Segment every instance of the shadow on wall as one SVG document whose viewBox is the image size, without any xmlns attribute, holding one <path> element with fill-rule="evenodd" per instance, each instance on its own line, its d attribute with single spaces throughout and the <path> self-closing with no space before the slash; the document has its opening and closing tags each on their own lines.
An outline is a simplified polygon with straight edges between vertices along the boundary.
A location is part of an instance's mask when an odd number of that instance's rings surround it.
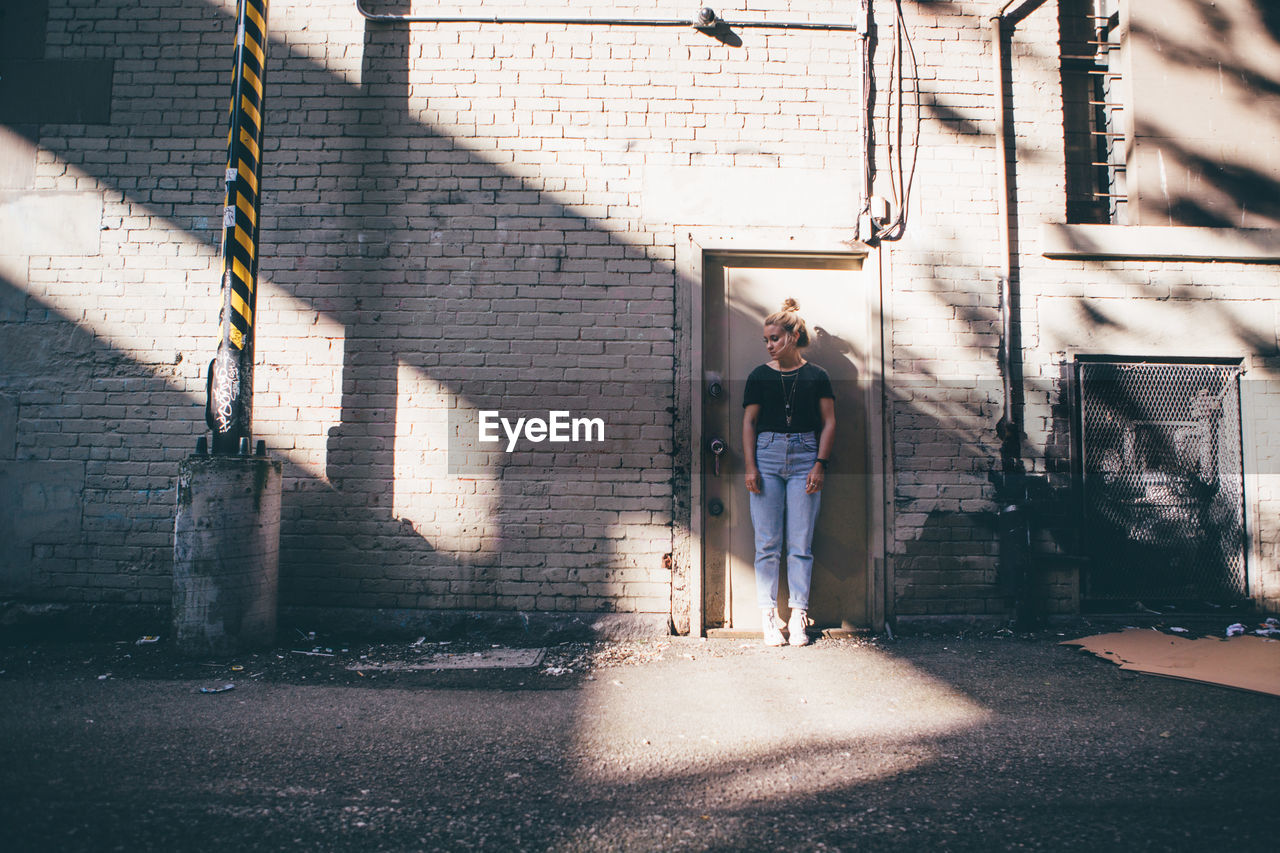
<svg viewBox="0 0 1280 853">
<path fill-rule="evenodd" d="M 178 365 L 143 364 L 109 346 L 91 330 L 30 295 L 19 284 L 0 277 L 0 423 L 0 536 L 6 544 L 0 568 L 0 594 L 41 601 L 139 604 L 168 600 L 175 500 L 171 444 L 189 445 L 193 438 L 192 402 L 176 378 Z M 144 432 L 125 421 L 150 420 L 154 429 Z M 96 562 L 99 571 L 85 570 Z"/>
<path fill-rule="evenodd" d="M 310 584 L 286 587 L 296 604 L 329 604 L 356 593 L 366 606 L 559 611 L 647 611 L 664 621 L 670 600 L 656 591 L 667 579 L 661 556 L 670 550 L 669 478 L 650 476 L 668 466 L 669 440 L 646 438 L 655 427 L 670 426 L 671 388 L 657 366 L 630 373 L 643 392 L 629 396 L 612 368 L 657 358 L 671 347 L 669 327 L 644 328 L 623 301 L 609 298 L 606 281 L 593 281 L 584 260 L 601 248 L 654 295 L 674 277 L 647 259 L 646 253 L 540 192 L 538 188 L 425 125 L 409 108 L 409 29 L 366 24 L 360 90 L 330 84 L 326 95 L 361 99 L 339 122 L 325 122 L 305 138 L 281 137 L 282 152 L 295 140 L 320 154 L 300 153 L 299 161 L 332 160 L 343 184 L 327 197 L 337 214 L 321 224 L 325 237 L 357 247 L 313 275 L 345 327 L 340 424 L 328 432 L 326 477 L 332 490 L 312 491 L 287 512 L 294 554 L 306 556 Z M 458 458 L 453 446 L 474 423 L 459 410 L 510 407 L 513 402 L 591 406 L 628 411 L 607 419 L 617 453 L 546 454 L 528 464 L 523 481 L 492 456 L 487 466 Z M 397 430 L 416 416 L 405 411 L 405 369 L 426 378 L 442 391 L 434 400 L 450 410 L 442 442 L 450 448 L 447 474 L 433 483 L 405 483 L 424 474 L 396 467 L 398 458 L 420 452 L 421 436 Z M 401 514 L 400 495 L 427 495 L 424 519 Z M 302 546 L 337 529 L 345 535 L 318 552 Z M 277 241 L 307 243 L 315 236 L 278 228 Z M 290 286 L 269 268 L 276 285 Z"/>
<path fill-rule="evenodd" d="M 1255 163 L 1233 162 L 1222 157 L 1209 155 L 1177 140 L 1171 130 L 1149 123 L 1139 122 L 1136 134 L 1156 141 L 1163 168 L 1176 175 L 1185 175 L 1188 179 L 1173 182 L 1152 207 L 1150 224 L 1211 227 L 1215 228 L 1264 227 L 1280 221 L 1280 168 L 1266 170 Z"/>
<path fill-rule="evenodd" d="M 1136 178 L 1142 224 L 1217 227 L 1274 227 L 1280 223 L 1280 162 L 1274 154 L 1280 138 L 1280 121 L 1276 117 L 1276 106 L 1280 101 L 1280 75 L 1274 71 L 1280 40 L 1276 27 L 1276 4 L 1267 0 L 1233 0 L 1218 5 L 1183 1 L 1157 20 L 1134 17 L 1131 31 L 1137 62 L 1148 62 L 1154 67 L 1135 72 L 1135 84 L 1142 84 L 1134 125 Z M 1185 99 L 1213 99 L 1189 114 Z"/>
<path fill-rule="evenodd" d="M 596 460 L 578 481 L 559 476 L 513 490 L 502 477 L 461 481 L 450 517 L 419 520 L 397 510 L 396 455 L 406 449 L 397 425 L 408 421 L 401 386 L 406 373 L 424 376 L 460 403 L 526 376 L 532 364 L 542 366 L 541 380 L 605 389 L 617 369 L 669 353 L 672 272 L 667 260 L 578 214 L 520 174 L 435 131 L 408 108 L 409 35 L 402 29 L 367 30 L 359 88 L 280 42 L 270 48 L 268 138 L 262 256 L 265 318 L 275 287 L 342 327 L 341 422 L 326 435 L 323 473 L 291 464 L 285 500 L 281 597 L 296 606 L 472 607 L 612 609 L 619 598 L 653 601 L 671 534 L 669 438 L 647 441 L 615 470 Z M 89 472 L 85 500 L 124 499 L 116 472 L 141 455 L 158 470 L 175 465 L 201 430 L 200 399 L 161 413 L 173 433 L 129 436 L 127 451 Z M 221 133 L 221 115 L 210 109 L 210 125 L 186 124 L 175 134 L 151 100 L 118 99 L 116 136 L 135 115 L 131 137 L 199 151 Z M 178 222 L 188 220 L 181 202 L 86 157 L 69 138 L 62 154 L 131 201 Z M 112 574 L 115 542 L 131 530 L 129 516 L 113 514 L 100 539 L 81 541 L 58 588 L 71 595 L 86 573 Z M 636 372 L 653 377 L 648 394 L 628 395 L 628 405 L 649 400 L 638 422 L 622 424 L 634 437 L 671 429 L 669 372 L 660 364 Z M 162 601 L 167 583 L 167 536 L 158 519 L 143 550 L 151 556 L 144 582 L 130 581 L 121 600 Z M 553 543 L 573 524 L 581 525 L 559 566 L 528 548 L 540 536 Z M 192 1 L 193 16 L 216 21 L 219 41 L 230 35 L 231 21 L 217 10 Z M 572 188 L 574 169 L 551 158 L 546 185 Z M 258 388 L 288 376 L 264 347 Z M 326 113 L 296 87 L 321 79 Z M 510 306 L 509 325 L 498 331 L 488 325 L 494 312 Z M 625 274 L 632 286 L 616 297 L 608 279 Z M 212 247 L 217 232 L 195 228 L 190 234 Z M 625 540 L 638 529 L 649 531 L 639 550 Z M 498 345 L 480 349 L 474 328 Z M 182 188 L 198 197 L 217 183 Z M 220 92 L 213 74 L 204 87 Z"/>
<path fill-rule="evenodd" d="M 272 315 L 272 288 L 280 289 L 343 326 L 340 423 L 329 432 L 322 478 L 291 464 L 283 520 L 282 600 L 294 605 L 464 609 L 633 610 L 666 619 L 662 555 L 670 550 L 669 430 L 670 386 L 670 323 L 648 311 L 670 288 L 674 274 L 623 237 L 612 234 L 408 114 L 408 34 L 403 28 L 370 28 L 365 39 L 364 86 L 357 88 L 281 44 L 272 44 L 268 85 L 278 118 L 269 121 L 260 317 Z M 493 474 L 451 479 L 458 492 L 444 495 L 443 518 L 410 519 L 397 512 L 396 453 L 420 452 L 423 435 L 397 435 L 397 426 L 413 419 L 402 410 L 402 380 L 406 373 L 430 376 L 440 405 L 467 407 L 470 399 L 520 397 L 553 403 L 558 398 L 627 403 L 626 412 L 609 422 L 615 442 L 627 442 L 629 453 L 548 457 L 541 483 L 512 483 Z M 186 404 L 151 413 L 166 427 L 121 439 L 121 451 L 96 462 L 86 482 L 86 520 L 119 501 L 123 512 L 104 511 L 107 530 L 86 537 L 37 564 L 43 579 L 23 591 L 57 599 L 84 597 L 157 603 L 167 598 L 172 494 L 156 494 L 162 511 L 141 537 L 131 535 L 138 492 L 121 470 L 140 464 L 170 471 L 202 430 L 201 401 L 186 396 Z M 64 359 L 25 358 L 28 365 L 44 364 L 68 391 L 27 398 L 20 417 L 22 434 L 39 429 L 37 405 L 61 403 L 78 388 L 93 387 L 96 370 L 120 371 L 130 358 L 96 342 L 79 366 Z M 105 165 L 96 178 L 157 213 L 175 218 L 181 206 L 160 201 L 166 194 L 117 181 Z M 329 121 L 309 122 L 312 104 L 289 93 L 322 72 L 325 100 L 349 106 Z M 20 348 L 21 334 L 40 335 L 40 322 L 69 323 L 79 340 L 93 333 L 48 309 L 33 309 L 4 332 Z M 625 273 L 638 314 L 585 270 Z M 173 393 L 148 365 L 133 365 L 153 382 L 128 385 L 134 395 Z M 181 148 L 170 127 L 138 123 L 129 132 Z M 126 577 L 107 581 L 127 555 L 139 558 Z M 184 126 L 180 132 L 215 139 L 222 128 Z M 287 369 L 260 370 L 258 391 Z M 620 368 L 633 366 L 628 387 L 613 382 Z M 92 574 L 121 591 L 97 594 Z M 147 482 L 170 489 L 171 473 Z M 6 386 L 15 387 L 23 378 L 7 370 Z M 192 233 L 212 245 L 217 232 Z M 219 18 L 228 45 L 231 20 Z M 128 538 L 127 553 L 108 544 Z M 92 173 L 100 164 L 86 160 L 78 165 Z"/>
<path fill-rule="evenodd" d="M 285 499 L 281 599 L 299 606 L 610 608 L 628 598 L 627 607 L 657 607 L 672 525 L 686 520 L 671 509 L 670 360 L 672 286 L 691 286 L 677 281 L 667 258 L 557 200 L 582 174 L 546 151 L 540 181 L 522 177 L 522 169 L 501 151 L 478 151 L 435 130 L 409 107 L 409 34 L 395 29 L 367 30 L 361 86 L 353 85 L 303 50 L 273 42 L 267 89 L 277 119 L 268 121 L 262 260 L 266 305 L 275 287 L 343 328 L 340 422 L 327 436 L 323 476 L 291 466 Z M 538 486 L 513 487 L 503 477 L 460 481 L 452 516 L 424 520 L 397 511 L 397 454 L 407 449 L 397 425 L 410 420 L 401 389 L 406 373 L 429 378 L 447 396 L 466 404 L 541 369 L 538 380 L 606 388 L 619 368 L 652 382 L 653 406 L 628 427 L 644 449 L 614 468 L 600 460 L 584 466 L 580 479 L 548 477 Z M 166 433 L 120 436 L 120 451 L 86 470 L 85 518 L 97 518 L 101 507 L 129 507 L 137 500 L 124 472 L 138 454 L 148 459 L 147 482 L 164 483 L 145 498 L 155 523 L 125 545 L 136 511 L 104 509 L 101 527 L 66 549 L 48 594 L 76 595 L 97 583 L 110 590 L 99 597 L 161 602 L 167 590 L 171 471 L 202 427 L 201 399 L 171 404 L 153 420 L 166 420 Z M 211 123 L 184 124 L 176 137 L 153 104 L 119 98 L 119 119 L 139 139 L 200 151 L 223 132 L 221 110 L 209 110 Z M 189 220 L 161 189 L 120 178 L 108 166 L 80 156 L 74 141 L 52 151 L 158 216 Z M 902 401 L 894 414 L 898 423 L 918 419 L 968 442 L 964 423 L 982 421 L 990 427 L 983 407 L 962 412 Z M 104 394 L 175 393 L 141 375 L 163 376 L 163 368 L 131 362 L 138 384 L 111 386 Z M 221 10 L 195 0 L 187 4 L 194 16 L 214 18 L 219 42 L 230 42 L 231 20 Z M 198 197 L 216 185 L 216 163 L 196 177 L 165 178 L 174 183 L 212 176 L 209 185 L 178 187 Z M 551 551 L 566 525 L 582 526 L 569 553 Z M 943 122 L 962 121 L 937 95 L 926 105 Z M 139 559 L 134 575 L 118 581 L 116 560 Z M 204 74 L 199 83 L 221 96 L 221 74 Z M 217 232 L 192 228 L 189 233 L 211 247 Z M 628 276 L 627 296 L 615 296 L 613 276 Z M 547 552 L 534 554 L 528 543 L 543 536 Z M 976 148 L 989 147 L 989 136 L 969 133 Z M 70 375 L 89 379 L 98 361 Z M 312 98 L 318 80 L 326 109 Z M 639 529 L 647 541 L 627 541 Z"/>
<path fill-rule="evenodd" d="M 286 499 L 281 597 L 296 604 L 341 605 L 353 600 L 381 606 L 576 608 L 652 607 L 665 570 L 658 562 L 670 545 L 670 439 L 670 380 L 661 363 L 670 353 L 670 263 L 554 201 L 542 186 L 576 189 L 571 168 L 546 167 L 556 178 L 531 182 L 433 130 L 408 108 L 409 34 L 404 28 L 368 29 L 359 88 L 296 52 L 286 56 L 272 44 L 268 108 L 285 120 L 269 123 L 262 268 L 267 318 L 276 287 L 342 326 L 341 422 L 326 435 L 323 474 L 293 464 Z M 579 462 L 581 478 L 566 477 L 562 466 L 540 483 L 510 491 L 502 478 L 474 479 L 454 499 L 454 516 L 423 523 L 398 511 L 397 458 L 405 415 L 402 382 L 406 373 L 424 376 L 463 404 L 525 376 L 538 364 L 538 378 L 594 397 L 624 396 L 628 411 L 616 426 L 623 440 L 634 439 L 628 458 Z M 188 133 L 197 152 L 222 129 L 188 122 L 175 134 L 165 122 L 164 102 L 118 99 L 118 128 L 137 115 L 130 135 L 179 149 Z M 78 142 L 50 136 L 50 147 L 151 212 L 186 221 L 181 202 L 76 152 Z M 156 465 L 176 463 L 199 430 L 199 400 L 189 399 L 186 412 L 166 411 L 181 441 L 130 438 L 129 456 L 149 456 Z M 66 591 L 87 571 L 111 565 L 106 542 L 81 543 Z M 172 28 L 196 17 L 230 35 L 230 18 L 203 3 L 190 3 L 191 15 L 174 14 Z M 123 596 L 160 601 L 165 574 L 163 542 L 152 542 L 149 551 L 160 559 L 145 590 Z M 348 106 L 319 117 L 295 85 L 314 82 L 320 73 L 325 107 Z M 555 566 L 529 548 L 533 540 L 554 543 L 567 534 L 575 541 Z M 630 376 L 651 377 L 639 389 L 611 387 L 611 377 L 634 364 Z M 500 307 L 511 307 L 510 326 L 495 333 L 488 319 Z M 266 349 L 258 390 L 288 370 L 272 370 Z M 111 483 L 122 457 L 90 476 Z M 212 246 L 216 234 L 197 226 L 191 234 Z M 630 287 L 607 290 L 614 276 L 626 276 Z M 313 175 L 337 177 L 338 187 L 321 186 Z M 110 538 L 129 531 L 127 519 L 119 518 Z M 495 346 L 475 347 L 476 328 Z"/>
</svg>

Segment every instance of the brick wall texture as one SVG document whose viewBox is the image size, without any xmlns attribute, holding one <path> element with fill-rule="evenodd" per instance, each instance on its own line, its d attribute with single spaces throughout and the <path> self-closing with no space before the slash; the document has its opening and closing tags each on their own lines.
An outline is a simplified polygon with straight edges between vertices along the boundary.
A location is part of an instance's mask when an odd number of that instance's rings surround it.
<svg viewBox="0 0 1280 853">
<path fill-rule="evenodd" d="M 332 607 L 670 613 L 672 530 L 690 519 L 676 504 L 676 309 L 678 224 L 647 217 L 641 191 L 647 169 L 685 166 L 861 172 L 862 41 L 855 33 L 743 30 L 739 47 L 687 28 L 444 25 L 366 26 L 350 0 L 316 0 L 271 8 L 254 417 L 257 436 L 285 463 L 280 603 Z M 170 594 L 176 471 L 202 431 L 207 364 L 216 345 L 221 195 L 234 4 L 229 0 L 49 0 L 45 58 L 114 60 L 110 125 L 41 125 L 28 193 L 102 200 L 96 248 L 0 246 L 0 399 L 13 402 L 15 429 L 0 459 L 80 478 L 79 521 L 30 537 L 6 592 L 39 601 L 167 604 Z M 889 413 L 886 606 L 890 615 L 1008 614 L 1011 601 L 998 569 L 994 516 L 1000 406 L 997 197 L 992 57 L 983 2 L 902 4 L 921 78 L 918 151 L 905 238 L 881 246 Z M 1011 66 L 1022 337 L 1026 355 L 1029 468 L 1048 483 L 1066 477 L 1062 370 L 1070 355 L 1040 348 L 1038 310 L 1048 297 L 1247 304 L 1274 316 L 1277 267 L 1257 264 L 1044 259 L 1037 230 L 1065 210 L 1056 2 L 1047 2 L 1016 27 Z M 492 399 L 583 401 L 610 425 L 609 452 L 542 457 L 543 475 L 505 476 L 500 467 L 462 466 L 448 452 L 457 427 Z M 1280 494 L 1262 477 L 1251 495 L 1255 592 L 1276 599 Z M 511 0 L 483 12 L 685 18 L 693 10 L 666 0 L 630 5 L 525 6 Z M 764 0 L 725 17 L 848 21 L 849 2 Z M 1218 356 L 1246 358 L 1255 377 L 1279 367 L 1271 349 L 1233 338 L 1212 342 Z M 1273 397 L 1262 393 L 1245 415 L 1258 459 L 1270 458 Z M 876 1 L 875 79 L 888 81 L 894 5 Z M 876 91 L 876 163 L 888 163 L 889 101 Z M 1070 610 L 1076 587 L 1045 569 L 1053 609 Z M 1127 355 L 1144 355 L 1144 329 L 1134 329 Z M 1048 556 L 1063 549 L 1051 535 L 1036 546 Z M 881 168 L 875 191 L 891 193 Z"/>
</svg>

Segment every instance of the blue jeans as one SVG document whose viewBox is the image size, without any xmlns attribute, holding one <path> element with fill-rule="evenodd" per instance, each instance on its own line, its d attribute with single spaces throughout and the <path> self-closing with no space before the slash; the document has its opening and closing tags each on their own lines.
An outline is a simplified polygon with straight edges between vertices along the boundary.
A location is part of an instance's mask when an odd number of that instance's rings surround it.
<svg viewBox="0 0 1280 853">
<path fill-rule="evenodd" d="M 755 536 L 755 572 L 758 604 L 762 608 L 773 608 L 777 603 L 782 543 L 784 532 L 787 545 L 787 573 L 790 608 L 808 610 L 813 560 L 811 545 L 822 493 L 805 494 L 806 479 L 817 458 L 818 442 L 814 433 L 787 433 L 761 432 L 756 439 L 756 463 L 760 472 L 761 494 L 749 493 L 750 510 Z"/>
</svg>

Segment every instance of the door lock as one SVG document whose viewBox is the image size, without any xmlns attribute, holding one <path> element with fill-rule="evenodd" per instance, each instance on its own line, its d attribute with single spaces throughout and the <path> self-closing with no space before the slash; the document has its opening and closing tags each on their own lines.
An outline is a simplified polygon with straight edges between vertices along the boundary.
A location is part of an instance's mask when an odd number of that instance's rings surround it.
<svg viewBox="0 0 1280 853">
<path fill-rule="evenodd" d="M 718 499 L 712 499 L 708 502 L 707 509 L 708 514 L 713 517 L 717 517 L 723 514 L 725 508 L 723 502 Z"/>
<path fill-rule="evenodd" d="M 708 373 L 706 378 L 707 382 L 706 390 L 708 395 L 714 399 L 720 398 L 723 394 L 723 383 L 721 377 L 718 373 Z"/>
<path fill-rule="evenodd" d="M 709 447 L 714 456 L 714 476 L 719 477 L 720 473 L 720 456 L 726 451 L 726 446 L 723 440 L 719 438 L 715 438 L 710 443 Z"/>
</svg>

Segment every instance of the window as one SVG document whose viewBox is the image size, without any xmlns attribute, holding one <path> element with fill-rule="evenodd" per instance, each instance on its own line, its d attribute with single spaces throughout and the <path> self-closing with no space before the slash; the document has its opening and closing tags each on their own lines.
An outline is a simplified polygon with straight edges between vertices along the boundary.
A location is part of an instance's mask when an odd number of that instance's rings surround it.
<svg viewBox="0 0 1280 853">
<path fill-rule="evenodd" d="M 1251 0 L 1216 0 L 1212 3 L 1170 3 L 1165 0 L 1060 0 L 1059 11 L 1068 222 L 1136 226 L 1183 226 L 1226 229 L 1280 229 L 1280 25 L 1269 4 Z"/>
<path fill-rule="evenodd" d="M 1062 79 L 1064 95 L 1064 119 L 1067 165 L 1067 221 L 1072 223 L 1127 224 L 1128 202 L 1126 174 L 1127 142 L 1121 54 L 1123 43 L 1119 0 L 1063 0 L 1060 6 L 1062 42 Z"/>
</svg>

